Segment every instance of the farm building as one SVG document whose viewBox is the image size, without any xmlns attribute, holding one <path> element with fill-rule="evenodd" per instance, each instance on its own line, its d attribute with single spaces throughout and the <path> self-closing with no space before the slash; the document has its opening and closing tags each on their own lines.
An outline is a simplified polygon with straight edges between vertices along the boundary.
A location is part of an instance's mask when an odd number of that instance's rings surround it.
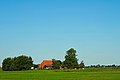
<svg viewBox="0 0 120 80">
<path fill-rule="evenodd" d="M 44 69 L 44 68 L 48 69 L 52 68 L 53 64 L 52 66 L 53 62 L 52 60 L 43 60 L 43 61 L 39 66 L 40 69 Z"/>
<path fill-rule="evenodd" d="M 43 69 L 52 69 L 56 67 L 54 66 L 53 66 L 56 61 L 57 63 L 57 67 L 61 67 L 59 66 L 63 63 L 59 60 L 43 60 L 43 61 L 38 67 L 38 68 Z"/>
</svg>

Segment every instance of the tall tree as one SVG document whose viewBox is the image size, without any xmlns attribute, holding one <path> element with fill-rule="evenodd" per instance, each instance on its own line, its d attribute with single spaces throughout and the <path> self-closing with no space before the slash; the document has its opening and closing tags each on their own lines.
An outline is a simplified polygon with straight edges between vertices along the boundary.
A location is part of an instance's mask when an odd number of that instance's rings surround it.
<svg viewBox="0 0 120 80">
<path fill-rule="evenodd" d="M 76 58 L 77 54 L 76 56 L 76 50 L 75 50 L 73 48 L 69 49 L 66 53 L 65 58 L 65 62 L 64 60 L 63 65 L 69 69 L 71 69 L 75 67 L 78 67 L 78 59 Z"/>
</svg>

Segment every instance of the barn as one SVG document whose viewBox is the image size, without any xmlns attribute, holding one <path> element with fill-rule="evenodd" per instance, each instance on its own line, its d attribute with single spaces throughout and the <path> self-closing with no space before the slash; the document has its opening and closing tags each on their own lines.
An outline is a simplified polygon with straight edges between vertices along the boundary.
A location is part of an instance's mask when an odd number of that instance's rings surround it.
<svg viewBox="0 0 120 80">
<path fill-rule="evenodd" d="M 43 69 L 51 69 L 53 65 L 52 66 L 53 62 L 52 60 L 42 60 L 44 61 L 40 64 L 38 68 Z"/>
</svg>

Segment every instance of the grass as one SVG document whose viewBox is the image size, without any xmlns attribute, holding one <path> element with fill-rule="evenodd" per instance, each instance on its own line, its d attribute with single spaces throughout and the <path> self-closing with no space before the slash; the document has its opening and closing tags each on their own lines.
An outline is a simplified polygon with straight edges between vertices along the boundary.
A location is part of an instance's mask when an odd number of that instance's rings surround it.
<svg viewBox="0 0 120 80">
<path fill-rule="evenodd" d="M 92 69 L 78 70 L 35 70 L 31 71 L 33 70 L 29 71 L 0 71 L 0 80 L 120 80 L 120 69 L 104 68 L 90 68 Z"/>
</svg>

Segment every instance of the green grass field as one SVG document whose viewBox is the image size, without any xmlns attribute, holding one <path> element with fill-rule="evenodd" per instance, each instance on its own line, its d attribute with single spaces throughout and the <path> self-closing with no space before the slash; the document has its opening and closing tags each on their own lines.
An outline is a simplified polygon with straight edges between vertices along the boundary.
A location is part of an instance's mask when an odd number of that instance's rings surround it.
<svg viewBox="0 0 120 80">
<path fill-rule="evenodd" d="M 93 68 L 93 69 L 77 70 L 41 70 L 25 71 L 0 71 L 0 80 L 120 80 L 120 69 L 99 69 Z"/>
</svg>

